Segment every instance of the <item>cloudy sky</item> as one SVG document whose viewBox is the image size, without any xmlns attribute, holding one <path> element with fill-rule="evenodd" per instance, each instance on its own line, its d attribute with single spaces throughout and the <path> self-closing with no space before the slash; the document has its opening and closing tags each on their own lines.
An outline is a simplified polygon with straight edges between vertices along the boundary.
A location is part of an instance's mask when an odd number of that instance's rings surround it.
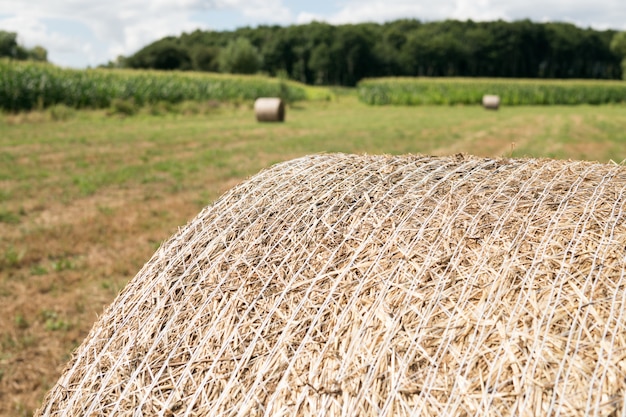
<svg viewBox="0 0 626 417">
<path fill-rule="evenodd" d="M 415 18 L 425 21 L 440 20 L 448 18 L 458 19 L 491 20 L 495 19 L 514 20 L 529 18 L 535 21 L 568 21 L 584 27 L 626 29 L 626 2 L 622 0 L 437 0 L 315 0 L 311 1 L 293 0 L 29 0 L 0 0 L 0 30 L 18 32 L 20 43 L 28 47 L 40 44 L 49 51 L 49 60 L 59 65 L 81 68 L 105 63 L 119 55 L 130 55 L 147 44 L 168 35 L 177 35 L 197 29 L 230 30 L 243 26 L 256 26 L 260 24 L 276 24 L 285 25 L 309 22 L 315 20 L 337 23 L 353 23 L 367 21 L 383 22 L 401 18 Z"/>
</svg>

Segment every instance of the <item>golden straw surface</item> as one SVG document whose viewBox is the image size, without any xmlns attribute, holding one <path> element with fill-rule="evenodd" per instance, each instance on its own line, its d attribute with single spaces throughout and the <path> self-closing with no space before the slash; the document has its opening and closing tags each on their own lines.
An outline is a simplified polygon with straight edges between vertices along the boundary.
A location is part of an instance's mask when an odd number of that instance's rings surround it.
<svg viewBox="0 0 626 417">
<path fill-rule="evenodd" d="M 56 386 L 49 392 L 37 416 L 302 416 L 625 415 L 626 361 L 626 212 L 626 167 L 575 161 L 409 156 L 362 156 L 334 154 L 310 156 L 279 164 L 236 186 L 166 242 L 113 302 L 75 353 Z"/>
</svg>

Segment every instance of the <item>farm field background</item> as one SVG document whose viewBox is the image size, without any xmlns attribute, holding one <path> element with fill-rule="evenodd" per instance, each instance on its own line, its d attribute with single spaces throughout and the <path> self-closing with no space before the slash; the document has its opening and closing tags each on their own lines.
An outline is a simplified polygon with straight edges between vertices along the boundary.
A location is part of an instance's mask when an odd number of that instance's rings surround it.
<svg viewBox="0 0 626 417">
<path fill-rule="evenodd" d="M 565 158 L 621 162 L 626 156 L 626 106 L 504 106 L 499 112 L 485 111 L 479 106 L 369 106 L 360 102 L 354 93 L 337 92 L 333 100 L 302 101 L 287 109 L 287 121 L 283 124 L 257 124 L 250 103 L 200 107 L 178 114 L 145 111 L 130 118 L 107 114 L 107 110 L 71 112 L 58 117 L 49 111 L 0 116 L 0 416 L 24 416 L 32 414 L 48 388 L 56 381 L 72 350 L 83 340 L 96 318 L 163 242 L 227 189 L 269 165 L 307 154 L 322 152 L 452 154 L 462 152 L 485 156 Z"/>
<path fill-rule="evenodd" d="M 270 96 L 279 96 L 292 102 L 306 99 L 306 90 L 304 84 L 263 76 L 192 72 L 113 70 L 101 69 L 81 70 L 60 68 L 44 63 L 11 61 L 0 59 L 0 110 L 19 111 L 47 108 L 58 104 L 73 108 L 108 108 L 117 101 L 124 100 L 135 105 L 156 104 L 169 105 L 186 101 L 217 101 L 252 100 L 257 97 Z"/>
<path fill-rule="evenodd" d="M 0 110 L 20 111 L 62 106 L 83 109 L 96 109 L 134 105 L 138 106 L 153 105 L 169 106 L 188 101 L 234 101 L 242 103 L 259 97 L 278 96 L 292 103 L 320 96 L 330 98 L 334 95 L 326 88 L 312 87 L 298 82 L 259 75 L 251 76 L 195 72 L 176 72 L 145 70 L 112 70 L 102 69 L 80 70 L 64 69 L 41 63 L 8 61 L 0 59 Z M 480 103 L 484 94 L 495 94 L 500 96 L 503 105 L 543 105 L 620 104 L 626 102 L 626 82 L 611 80 L 578 80 L 433 77 L 387 77 L 361 80 L 357 85 L 358 97 L 362 102 L 374 105 L 472 105 Z"/>
<path fill-rule="evenodd" d="M 498 95 L 503 105 L 554 105 L 607 104 L 624 103 L 626 99 L 626 83 L 621 81 L 593 80 L 517 79 L 498 78 L 418 77 L 388 77 L 362 80 L 358 86 L 359 98 L 367 104 L 380 105 L 438 105 L 473 104 L 480 103 L 484 94 Z"/>
</svg>

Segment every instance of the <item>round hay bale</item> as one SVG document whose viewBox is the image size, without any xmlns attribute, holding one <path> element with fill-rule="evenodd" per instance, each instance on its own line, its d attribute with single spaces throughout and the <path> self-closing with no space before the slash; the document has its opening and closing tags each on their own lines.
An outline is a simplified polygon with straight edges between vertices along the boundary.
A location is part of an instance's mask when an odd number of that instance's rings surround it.
<svg viewBox="0 0 626 417">
<path fill-rule="evenodd" d="M 255 102 L 254 107 L 256 118 L 258 122 L 283 122 L 285 118 L 285 109 L 283 101 L 279 98 L 258 98 Z"/>
<path fill-rule="evenodd" d="M 487 159 L 462 157 L 319 155 L 275 165 L 229 191 L 163 244 L 99 319 L 47 396 L 37 416 L 129 415 L 194 416 L 300 416 L 619 415 L 626 413 L 624 398 L 626 390 L 626 167 L 615 165 L 555 160 Z"/>
<path fill-rule="evenodd" d="M 496 95 L 484 95 L 482 99 L 482 104 L 485 109 L 492 110 L 497 110 L 499 109 L 500 101 L 500 97 Z"/>
</svg>

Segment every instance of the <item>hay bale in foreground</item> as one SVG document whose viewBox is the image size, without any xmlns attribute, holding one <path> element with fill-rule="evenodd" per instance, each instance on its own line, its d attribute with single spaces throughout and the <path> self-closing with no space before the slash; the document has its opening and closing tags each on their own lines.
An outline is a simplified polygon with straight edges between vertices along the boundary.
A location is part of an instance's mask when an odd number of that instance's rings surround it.
<svg viewBox="0 0 626 417">
<path fill-rule="evenodd" d="M 285 416 L 474 415 L 625 415 L 626 359 L 626 167 L 556 160 L 499 160 L 462 157 L 320 155 L 293 160 L 268 169 L 231 190 L 166 242 L 113 302 L 74 355 L 56 386 L 50 391 L 37 415 Z"/>
<path fill-rule="evenodd" d="M 485 109 L 490 110 L 498 110 L 500 105 L 500 97 L 496 95 L 484 95 L 482 99 L 482 104 Z"/>
<path fill-rule="evenodd" d="M 255 102 L 254 107 L 256 118 L 258 122 L 283 122 L 285 119 L 285 109 L 283 101 L 279 98 L 258 98 Z"/>
</svg>

